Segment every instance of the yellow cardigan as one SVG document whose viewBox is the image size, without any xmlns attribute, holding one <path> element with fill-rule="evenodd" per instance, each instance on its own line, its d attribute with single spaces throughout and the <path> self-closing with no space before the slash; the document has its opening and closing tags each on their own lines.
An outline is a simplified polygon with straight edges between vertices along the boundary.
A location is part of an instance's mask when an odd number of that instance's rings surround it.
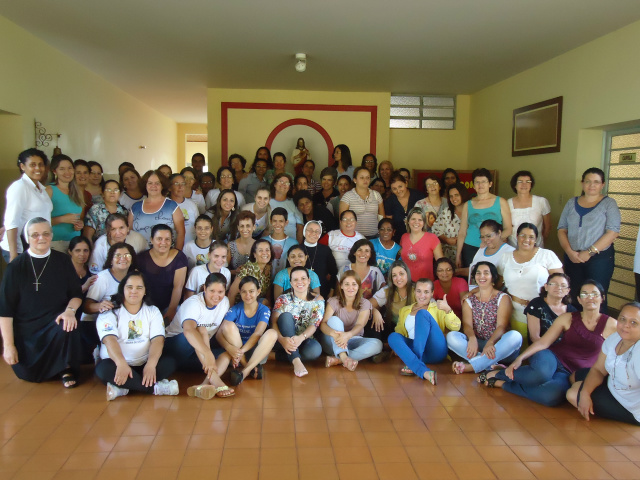
<svg viewBox="0 0 640 480">
<path fill-rule="evenodd" d="M 451 331 L 459 331 L 461 326 L 461 321 L 452 310 L 451 312 L 447 314 L 442 310 L 438 309 L 436 302 L 431 301 L 427 310 L 437 322 L 441 330 L 444 332 L 445 327 Z M 403 307 L 400 311 L 397 325 L 395 328 L 395 332 L 399 333 L 408 338 L 408 333 L 405 327 L 405 321 L 411 310 L 415 304 Z"/>
</svg>

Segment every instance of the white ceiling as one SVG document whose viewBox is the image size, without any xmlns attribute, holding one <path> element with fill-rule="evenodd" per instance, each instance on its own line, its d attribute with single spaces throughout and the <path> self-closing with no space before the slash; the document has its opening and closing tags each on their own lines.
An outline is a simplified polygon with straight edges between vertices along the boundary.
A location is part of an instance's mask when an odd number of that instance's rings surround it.
<svg viewBox="0 0 640 480">
<path fill-rule="evenodd" d="M 469 94 L 640 19 L 640 0 L 393 0 L 177 0 L 0 0 L 0 14 L 37 36 L 148 105 L 179 122 L 206 123 L 206 91 L 207 87 L 356 91 L 390 91 L 396 93 Z M 294 70 L 294 53 L 305 52 L 308 56 L 308 71 L 301 75 Z"/>
</svg>

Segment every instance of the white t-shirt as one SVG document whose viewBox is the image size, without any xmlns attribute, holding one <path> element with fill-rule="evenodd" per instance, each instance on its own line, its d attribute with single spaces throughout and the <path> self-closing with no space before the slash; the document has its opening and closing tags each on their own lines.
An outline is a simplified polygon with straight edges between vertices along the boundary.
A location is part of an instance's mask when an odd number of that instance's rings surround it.
<svg viewBox="0 0 640 480">
<path fill-rule="evenodd" d="M 107 241 L 106 235 L 101 235 L 95 242 L 89 263 L 89 270 L 92 274 L 96 274 L 103 270 L 104 263 L 105 263 L 110 246 Z M 124 241 L 133 247 L 135 252 L 138 253 L 149 249 L 149 245 L 145 237 L 139 233 L 131 230 Z"/>
<path fill-rule="evenodd" d="M 607 385 L 613 397 L 634 416 L 637 421 L 640 422 L 640 351 L 634 351 L 638 346 L 638 342 L 621 356 L 617 356 L 615 349 L 621 339 L 620 335 L 615 331 L 602 343 L 602 352 L 606 355 L 605 368 L 609 375 L 607 381 Z"/>
<path fill-rule="evenodd" d="M 407 332 L 407 337 L 412 340 L 415 339 L 415 315 L 410 314 L 406 317 L 404 325 Z"/>
<path fill-rule="evenodd" d="M 46 192 L 45 187 L 38 181 L 38 189 L 33 182 L 24 172 L 20 179 L 12 183 L 6 191 L 6 204 L 4 216 L 4 226 L 7 230 L 16 229 L 18 234 L 17 245 L 17 253 L 22 253 L 23 249 L 20 236 L 24 227 L 29 220 L 36 217 L 41 217 L 51 222 L 51 214 L 53 207 L 52 201 Z M 0 244 L 1 249 L 9 252 L 9 247 L 8 236 L 5 234 Z"/>
<path fill-rule="evenodd" d="M 496 266 L 499 274 L 503 276 L 505 285 L 510 294 L 524 300 L 531 300 L 539 296 L 541 287 L 545 284 L 549 276 L 549 269 L 562 269 L 562 264 L 554 252 L 540 247 L 531 260 L 521 264 L 516 262 L 513 256 L 513 252 L 502 255 L 500 262 Z"/>
<path fill-rule="evenodd" d="M 532 195 L 532 207 L 514 209 L 513 198 L 508 199 L 508 204 L 510 209 L 513 229 L 511 234 L 508 239 L 509 244 L 513 246 L 517 246 L 517 228 L 523 223 L 531 223 L 537 226 L 538 232 L 538 237 L 536 243 L 537 246 L 543 246 L 542 230 L 543 222 L 543 217 L 551 212 L 550 205 L 546 198 L 535 195 Z"/>
<path fill-rule="evenodd" d="M 199 214 L 203 214 L 205 212 L 206 208 L 205 198 L 204 198 L 203 194 L 193 191 L 192 195 L 190 198 L 191 201 L 196 204 Z"/>
<path fill-rule="evenodd" d="M 208 276 L 208 275 L 212 273 L 209 269 L 208 264 L 205 264 L 194 267 L 189 274 L 187 281 L 185 285 L 185 289 L 199 294 Z M 231 275 L 229 269 L 223 266 L 219 272 L 227 279 L 227 290 L 229 289 L 231 282 Z"/>
<path fill-rule="evenodd" d="M 206 327 L 210 339 L 213 337 L 223 320 L 229 308 L 229 301 L 227 297 L 224 297 L 220 304 L 210 309 L 206 305 L 204 298 L 204 294 L 198 294 L 187 299 L 179 308 L 174 318 L 167 328 L 166 333 L 166 337 L 172 337 L 183 333 L 183 323 L 188 320 L 194 320 L 198 327 Z"/>
<path fill-rule="evenodd" d="M 127 194 L 126 192 L 122 192 L 119 198 L 118 203 L 119 203 L 129 211 L 131 210 L 131 206 L 135 203 L 139 201 L 143 200 L 147 198 L 145 194 L 141 198 L 135 199 L 134 199 Z"/>
<path fill-rule="evenodd" d="M 183 248 L 183 253 L 187 256 L 188 262 L 188 267 L 190 271 L 194 267 L 207 264 L 209 260 L 209 246 L 202 248 L 197 245 L 194 240 L 190 242 L 185 244 Z"/>
<path fill-rule="evenodd" d="M 178 204 L 179 207 L 182 212 L 184 217 L 185 233 L 185 243 L 190 242 L 195 240 L 195 222 L 199 214 L 198 206 L 192 200 L 185 198 L 182 203 Z"/>
<path fill-rule="evenodd" d="M 86 298 L 88 300 L 93 300 L 98 303 L 104 300 L 111 300 L 111 297 L 117 293 L 120 282 L 115 279 L 110 271 L 111 270 L 103 270 L 97 274 L 96 280 L 89 288 Z M 95 321 L 99 314 L 98 313 L 92 314 L 82 313 L 81 321 Z"/>
<path fill-rule="evenodd" d="M 212 209 L 210 208 L 215 207 L 217 199 L 220 193 L 220 190 L 216 188 L 209 191 L 205 199 L 206 206 L 207 210 Z M 246 202 L 243 194 L 237 191 L 234 191 L 237 199 L 239 209 L 242 209 Z"/>
<path fill-rule="evenodd" d="M 339 271 L 341 271 L 345 266 L 350 264 L 348 257 L 351 248 L 356 241 L 365 238 L 361 233 L 355 232 L 354 236 L 349 237 L 345 235 L 339 229 L 328 232 L 328 245 L 332 252 L 336 262 Z"/>
<path fill-rule="evenodd" d="M 486 248 L 480 248 L 476 253 L 469 267 L 469 275 L 468 282 L 469 286 L 476 285 L 475 281 L 472 277 L 473 267 L 478 263 L 482 261 L 486 261 L 492 263 L 497 267 L 503 255 L 506 253 L 512 252 L 516 249 L 507 243 L 503 243 L 499 249 L 494 253 L 490 255 L 485 255 Z"/>
<path fill-rule="evenodd" d="M 101 341 L 106 337 L 111 335 L 116 336 L 123 355 L 128 365 L 137 366 L 145 364 L 148 358 L 151 340 L 156 337 L 165 335 L 165 329 L 162 314 L 157 307 L 143 304 L 140 310 L 135 314 L 131 314 L 123 307 L 100 314 L 96 322 L 97 331 Z M 110 358 L 105 343 L 102 343 L 100 353 L 100 359 Z"/>
</svg>

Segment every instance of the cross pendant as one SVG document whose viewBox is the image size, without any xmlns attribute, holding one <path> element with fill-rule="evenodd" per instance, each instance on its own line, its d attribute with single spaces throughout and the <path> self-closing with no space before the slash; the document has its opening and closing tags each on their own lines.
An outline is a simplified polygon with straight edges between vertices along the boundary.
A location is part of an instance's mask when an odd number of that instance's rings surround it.
<svg viewBox="0 0 640 480">
<path fill-rule="evenodd" d="M 39 283 L 37 279 L 35 283 L 34 281 L 35 288 L 37 292 L 38 291 L 40 283 L 40 281 Z"/>
</svg>

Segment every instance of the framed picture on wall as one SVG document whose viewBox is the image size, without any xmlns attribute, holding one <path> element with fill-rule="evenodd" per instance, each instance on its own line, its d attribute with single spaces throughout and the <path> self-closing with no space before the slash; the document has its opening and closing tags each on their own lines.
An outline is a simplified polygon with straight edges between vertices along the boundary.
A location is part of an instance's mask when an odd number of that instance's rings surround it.
<svg viewBox="0 0 640 480">
<path fill-rule="evenodd" d="M 512 143 L 512 156 L 520 156 L 541 154 L 559 152 L 561 143 L 561 133 L 563 96 L 540 102 L 513 110 Z"/>
<path fill-rule="evenodd" d="M 440 181 L 443 186 L 442 170 L 426 170 L 414 169 L 413 171 L 412 178 L 415 179 L 415 188 L 426 195 L 425 185 L 425 181 L 428 176 L 435 175 Z M 460 179 L 460 181 L 469 191 L 473 196 L 476 193 L 473 185 L 472 176 L 473 170 L 456 170 Z M 498 176 L 498 170 L 489 170 L 493 178 L 492 186 L 490 190 L 492 194 L 497 194 Z M 444 189 L 442 193 L 444 196 Z"/>
</svg>

